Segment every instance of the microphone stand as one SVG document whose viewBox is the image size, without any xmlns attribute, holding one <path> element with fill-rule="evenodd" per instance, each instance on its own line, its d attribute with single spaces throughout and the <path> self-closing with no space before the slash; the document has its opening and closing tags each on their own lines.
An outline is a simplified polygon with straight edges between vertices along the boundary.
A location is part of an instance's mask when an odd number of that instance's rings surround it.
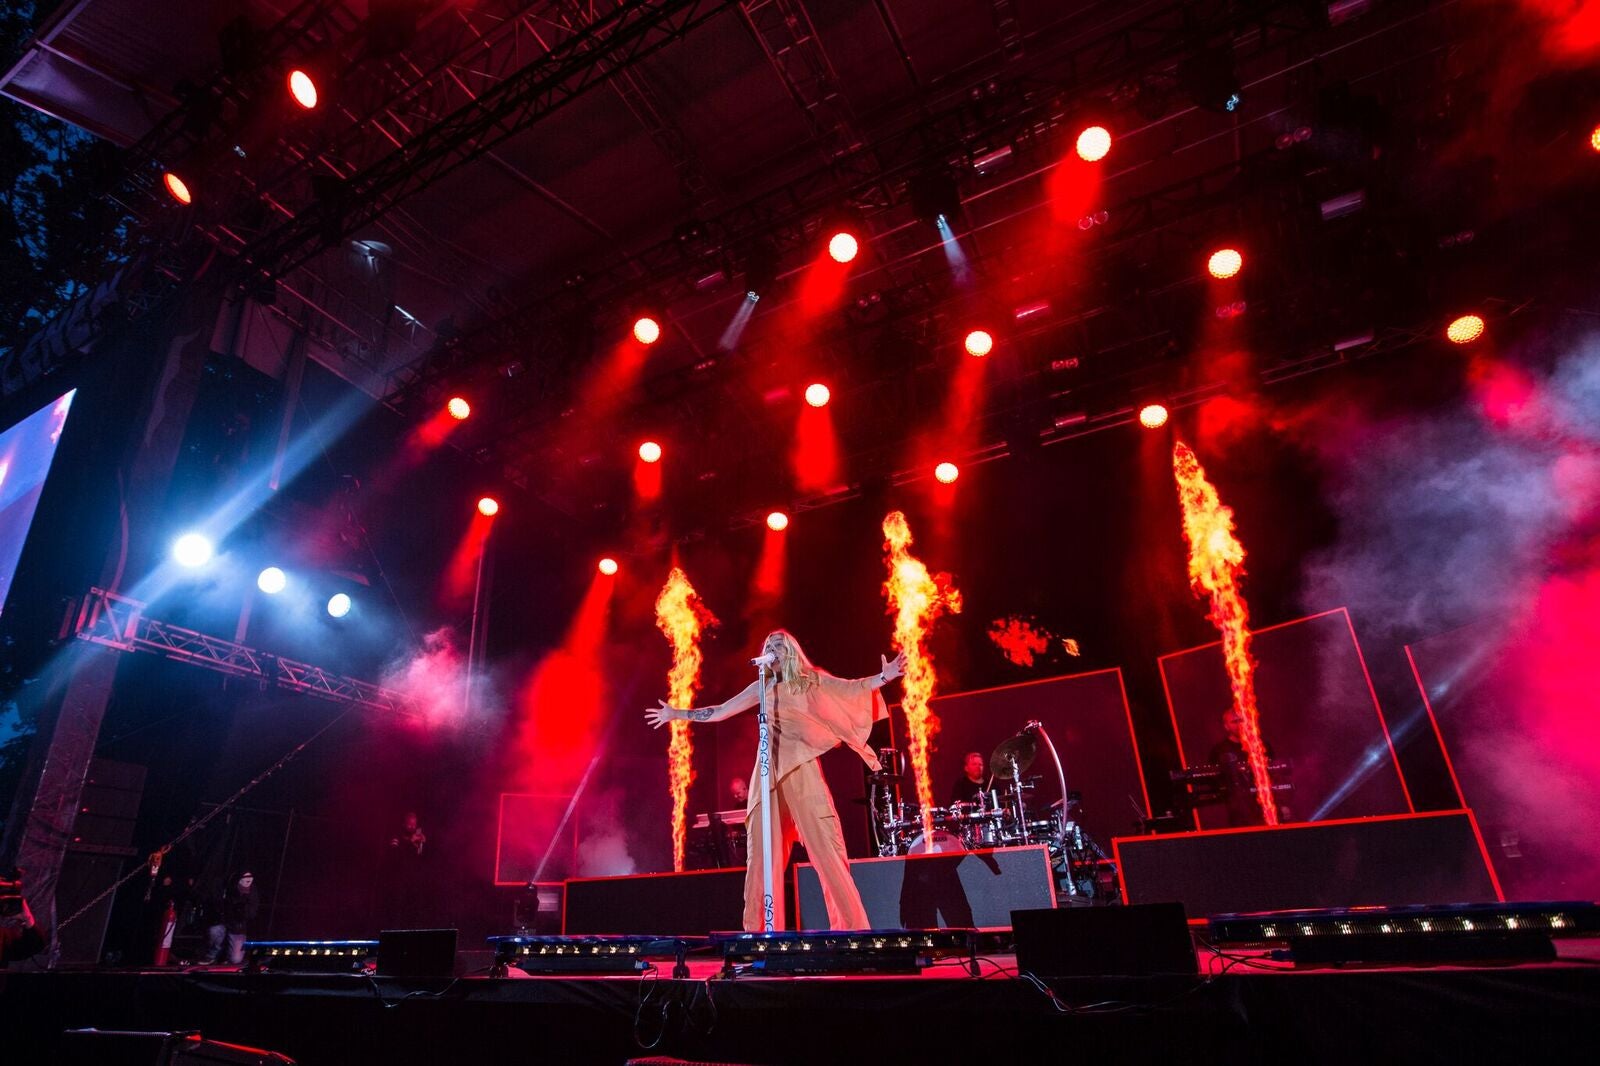
<svg viewBox="0 0 1600 1066">
<path fill-rule="evenodd" d="M 773 851 L 772 828 L 772 805 L 774 793 L 771 769 L 771 739 L 767 708 L 768 692 L 768 664 L 759 664 L 758 744 L 758 773 L 762 790 L 761 824 L 763 845 L 761 850 L 763 933 L 774 932 L 774 902 L 772 880 L 772 857 Z"/>
</svg>

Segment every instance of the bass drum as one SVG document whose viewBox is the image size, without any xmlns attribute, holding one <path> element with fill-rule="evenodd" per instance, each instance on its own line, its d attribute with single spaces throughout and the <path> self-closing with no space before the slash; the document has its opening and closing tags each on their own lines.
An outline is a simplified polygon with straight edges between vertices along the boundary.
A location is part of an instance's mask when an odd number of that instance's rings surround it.
<svg viewBox="0 0 1600 1066">
<path fill-rule="evenodd" d="M 913 838 L 906 850 L 906 855 L 931 854 L 961 852 L 967 850 L 958 836 L 944 830 L 934 830 L 931 835 L 920 833 Z"/>
</svg>

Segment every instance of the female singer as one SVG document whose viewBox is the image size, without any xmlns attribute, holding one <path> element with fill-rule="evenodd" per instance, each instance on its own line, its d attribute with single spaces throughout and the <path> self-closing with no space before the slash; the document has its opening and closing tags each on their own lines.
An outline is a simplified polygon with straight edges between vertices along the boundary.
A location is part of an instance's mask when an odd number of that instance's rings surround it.
<svg viewBox="0 0 1600 1066">
<path fill-rule="evenodd" d="M 847 681 L 814 666 L 791 634 L 781 629 L 766 637 L 762 654 L 771 656 L 772 677 L 768 707 L 776 839 L 770 880 L 774 929 L 783 929 L 784 863 L 797 835 L 819 876 L 832 930 L 868 929 L 868 918 L 850 873 L 839 819 L 817 759 L 843 742 L 876 771 L 882 768 L 866 742 L 874 722 L 888 716 L 880 688 L 904 674 L 904 652 L 892 660 L 881 656 L 880 674 Z M 746 816 L 747 854 L 743 925 L 747 932 L 763 930 L 761 804 L 764 800 L 759 761 L 752 775 Z M 721 705 L 688 709 L 671 707 L 664 701 L 645 712 L 647 722 L 657 728 L 670 721 L 717 722 L 758 706 L 761 697 L 759 679 Z"/>
</svg>

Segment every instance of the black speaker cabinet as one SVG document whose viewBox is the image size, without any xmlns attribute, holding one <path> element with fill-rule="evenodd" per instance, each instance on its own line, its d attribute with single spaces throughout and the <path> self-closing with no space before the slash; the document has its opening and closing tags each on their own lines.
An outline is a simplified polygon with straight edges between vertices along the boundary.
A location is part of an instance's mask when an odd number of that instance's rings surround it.
<svg viewBox="0 0 1600 1066">
<path fill-rule="evenodd" d="M 384 930 L 380 932 L 377 960 L 378 976 L 397 977 L 448 977 L 454 973 L 457 938 L 457 929 L 444 929 Z"/>
<path fill-rule="evenodd" d="M 1458 902 L 1492 902 L 1503 898 L 1471 811 L 1459 810 L 1117 839 L 1112 844 L 1123 880 L 1123 898 L 1128 903 L 1182 902 L 1191 917 L 1261 911 Z"/>
<path fill-rule="evenodd" d="M 64 854 L 56 894 L 56 908 L 59 919 L 74 914 L 97 896 L 114 885 L 123 874 L 127 860 L 121 855 L 69 848 Z M 100 963 L 115 893 L 106 895 L 77 921 L 59 931 L 60 961 L 67 963 Z"/>
<path fill-rule="evenodd" d="M 1040 977 L 1119 976 L 1142 976 L 1164 974 L 1198 974 L 1198 966 L 1184 908 L 1176 903 L 1018 911 L 1011 914 L 1018 970 Z"/>
<path fill-rule="evenodd" d="M 851 860 L 851 875 L 861 895 L 872 928 L 1009 928 L 1012 911 L 1055 906 L 1054 883 L 1047 850 L 1044 845 Z M 818 875 L 809 863 L 798 865 L 799 929 L 826 929 L 829 924 Z"/>
<path fill-rule="evenodd" d="M 742 929 L 744 869 L 740 868 L 614 877 L 569 879 L 565 884 L 562 932 L 567 935 L 629 935 L 702 936 L 714 932 L 736 931 Z"/>
</svg>

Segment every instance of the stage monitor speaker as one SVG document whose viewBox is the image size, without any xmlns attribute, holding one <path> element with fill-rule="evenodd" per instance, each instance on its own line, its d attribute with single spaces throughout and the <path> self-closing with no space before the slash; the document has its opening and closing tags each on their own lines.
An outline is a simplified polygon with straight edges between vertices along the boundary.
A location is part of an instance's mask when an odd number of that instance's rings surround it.
<svg viewBox="0 0 1600 1066">
<path fill-rule="evenodd" d="M 1191 916 L 1200 917 L 1261 911 L 1495 901 L 1502 898 L 1470 811 L 1440 812 L 1117 839 L 1113 842 L 1127 903 L 1181 902 Z"/>
<path fill-rule="evenodd" d="M 454 974 L 458 930 L 450 929 L 385 930 L 380 932 L 377 959 L 378 976 L 393 977 L 448 977 Z"/>
<path fill-rule="evenodd" d="M 1197 975 L 1198 966 L 1184 908 L 1179 903 L 1015 911 L 1011 915 L 1018 971 L 1046 978 L 1093 976 L 1142 976 L 1162 974 Z"/>
<path fill-rule="evenodd" d="M 736 931 L 742 929 L 744 868 L 567 880 L 565 888 L 562 932 L 568 936 L 583 935 L 705 936 L 713 932 Z"/>
<path fill-rule="evenodd" d="M 990 928 L 1009 927 L 1012 911 L 1055 906 L 1054 883 L 1047 848 L 1034 846 L 852 860 L 849 867 L 873 929 Z M 811 864 L 801 864 L 797 869 L 800 929 L 828 929 L 828 918 L 817 873 Z"/>
<path fill-rule="evenodd" d="M 80 1029 L 64 1031 L 55 1062 L 62 1066 L 201 1066 L 207 1064 L 238 1066 L 294 1066 L 294 1060 L 276 1052 L 207 1040 L 195 1032 L 147 1032 Z"/>
</svg>

